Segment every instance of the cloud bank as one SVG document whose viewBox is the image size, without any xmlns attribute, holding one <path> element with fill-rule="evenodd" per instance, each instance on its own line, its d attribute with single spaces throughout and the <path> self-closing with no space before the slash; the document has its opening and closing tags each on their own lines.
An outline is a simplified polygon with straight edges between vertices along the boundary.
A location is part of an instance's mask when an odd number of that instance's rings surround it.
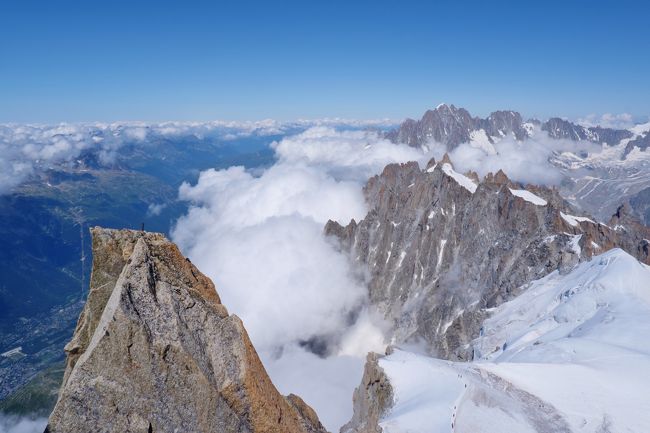
<svg viewBox="0 0 650 433">
<path fill-rule="evenodd" d="M 552 164 L 550 160 L 553 156 L 565 152 L 569 152 L 579 155 L 593 154 L 602 152 L 604 146 L 587 141 L 576 141 L 550 138 L 547 133 L 537 130 L 532 137 L 520 142 L 512 136 L 507 136 L 492 145 L 487 146 L 474 143 L 463 143 L 448 153 L 457 171 L 463 172 L 476 171 L 481 178 L 490 172 L 494 173 L 501 169 L 513 180 L 526 184 L 559 185 L 566 176 L 561 167 Z M 447 150 L 443 145 L 434 142 L 429 144 L 429 153 L 438 159 L 442 157 Z"/>
<path fill-rule="evenodd" d="M 158 138 L 174 139 L 191 136 L 201 140 L 219 140 L 224 141 L 253 136 L 262 137 L 297 133 L 315 125 L 335 125 L 348 128 L 383 127 L 393 124 L 388 120 L 370 120 L 366 121 L 339 119 L 317 119 L 288 122 L 280 122 L 272 120 L 253 121 L 169 122 L 157 123 L 129 122 L 45 125 L 33 124 L 0 124 L 0 194 L 8 192 L 39 172 L 64 164 L 73 164 L 76 159 L 87 153 L 92 153 L 101 165 L 110 165 L 115 162 L 124 146 L 150 144 Z"/>
<path fill-rule="evenodd" d="M 182 184 L 179 197 L 192 203 L 188 213 L 178 221 L 172 232 L 172 238 L 202 271 L 212 278 L 225 305 L 242 319 L 276 386 L 284 393 L 292 392 L 300 395 L 315 408 L 328 428 L 334 432 L 351 417 L 352 390 L 359 383 L 366 353 L 371 350 L 380 351 L 384 348 L 382 322 L 366 308 L 367 289 L 346 258 L 323 235 L 323 228 L 329 218 L 346 224 L 351 218 L 360 219 L 367 213 L 361 188 L 369 176 L 382 170 L 385 164 L 423 158 L 423 153 L 418 150 L 388 142 L 375 133 L 364 131 L 342 131 L 320 125 L 272 144 L 278 162 L 257 176 L 239 167 L 202 172 L 196 185 Z"/>
</svg>

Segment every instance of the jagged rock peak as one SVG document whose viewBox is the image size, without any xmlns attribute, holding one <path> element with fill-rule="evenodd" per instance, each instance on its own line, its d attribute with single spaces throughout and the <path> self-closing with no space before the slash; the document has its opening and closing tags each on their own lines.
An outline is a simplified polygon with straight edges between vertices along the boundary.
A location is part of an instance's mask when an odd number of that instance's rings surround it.
<svg viewBox="0 0 650 433">
<path fill-rule="evenodd" d="M 351 420 L 340 429 L 340 433 L 381 433 L 382 430 L 378 423 L 394 403 L 394 393 L 388 377 L 379 365 L 380 355 L 373 353 L 368 353 L 361 384 L 355 390 L 353 396 L 353 415 Z"/>
<path fill-rule="evenodd" d="M 453 169 L 453 163 L 452 163 L 448 153 L 446 152 L 443 156 L 442 161 L 441 159 L 441 164 L 445 164 L 446 163 L 451 165 Z"/>
<path fill-rule="evenodd" d="M 46 431 L 51 433 L 100 432 L 229 432 L 326 433 L 315 413 L 297 396 L 282 397 L 272 384 L 239 318 L 229 314 L 220 301 L 213 284 L 161 234 L 124 230 L 93 228 L 93 267 L 90 292 L 72 341 L 66 347 L 68 355 L 65 377 L 57 403 L 50 417 Z"/>
<path fill-rule="evenodd" d="M 517 140 L 524 140 L 529 136 L 520 114 L 514 111 L 506 110 L 492 112 L 487 118 L 473 117 L 466 109 L 446 104 L 440 104 L 435 109 L 426 111 L 420 120 L 406 119 L 399 128 L 388 132 L 385 136 L 392 141 L 404 143 L 414 147 L 426 145 L 430 140 L 443 144 L 450 150 L 463 143 L 471 141 L 473 134 L 479 133 L 486 137 L 489 142 L 493 143 L 512 133 Z"/>
<path fill-rule="evenodd" d="M 496 174 L 491 173 L 491 172 L 486 175 L 484 179 L 486 183 L 492 183 L 498 185 L 509 185 L 511 182 L 505 172 L 501 169 L 499 169 Z"/>
<path fill-rule="evenodd" d="M 500 110 L 492 112 L 486 118 L 474 117 L 465 109 L 446 104 L 440 104 L 435 109 L 426 111 L 420 120 L 406 119 L 397 129 L 387 132 L 385 137 L 396 143 L 404 143 L 413 147 L 425 146 L 432 141 L 445 145 L 449 151 L 462 144 L 473 141 L 495 143 L 507 136 L 512 136 L 519 141 L 524 141 L 539 127 L 554 139 L 585 140 L 613 145 L 624 139 L 633 138 L 632 132 L 624 129 L 603 128 L 599 126 L 591 127 L 582 126 L 560 118 L 554 117 L 543 123 L 535 119 L 524 121 L 520 113 L 510 110 Z M 627 155 L 635 146 L 643 150 L 650 146 L 650 133 L 645 136 L 640 136 L 628 143 Z"/>
<path fill-rule="evenodd" d="M 648 235 L 639 227 L 624 221 L 620 227 L 602 225 L 581 214 L 561 197 L 556 189 L 528 185 L 524 187 L 510 180 L 502 170 L 489 175 L 479 184 L 472 174 L 465 176 L 445 166 L 449 158 L 445 157 L 442 162 L 422 171 L 416 164 L 391 164 L 381 175 L 372 177 L 363 189 L 369 211 L 365 218 L 345 227 L 333 222 L 326 224 L 325 233 L 337 237 L 340 247 L 368 277 L 369 300 L 392 326 L 389 337 L 398 344 L 413 339 L 426 342 L 431 353 L 444 358 L 466 360 L 473 356 L 468 343 L 475 338 L 486 311 L 513 297 L 527 282 L 544 277 L 554 270 L 568 271 L 579 262 L 616 247 L 620 247 L 646 264 L 650 262 Z"/>
</svg>

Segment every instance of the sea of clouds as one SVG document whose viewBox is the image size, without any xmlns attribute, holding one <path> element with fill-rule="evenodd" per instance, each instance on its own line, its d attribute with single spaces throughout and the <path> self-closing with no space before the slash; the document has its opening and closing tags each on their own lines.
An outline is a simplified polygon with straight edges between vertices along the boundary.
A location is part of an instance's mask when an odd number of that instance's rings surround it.
<svg viewBox="0 0 650 433">
<path fill-rule="evenodd" d="M 423 167 L 431 157 L 441 158 L 447 149 L 435 142 L 419 149 L 389 142 L 380 132 L 360 128 L 367 126 L 385 126 L 381 121 L 366 123 L 337 121 L 279 123 L 272 121 L 236 123 L 219 122 L 193 123 L 33 126 L 0 126 L 0 170 L 0 192 L 9 190 L 44 165 L 72 160 L 85 150 L 95 146 L 102 161 L 108 164 L 117 157 L 122 146 L 131 143 L 145 143 L 155 135 L 207 137 L 211 134 L 226 139 L 251 135 L 265 136 L 286 135 L 271 145 L 277 162 L 268 168 L 249 171 L 241 167 L 203 171 L 195 184 L 182 184 L 178 197 L 189 204 L 189 210 L 172 228 L 172 238 L 200 269 L 213 279 L 224 304 L 241 318 L 273 381 L 282 393 L 297 393 L 315 409 L 328 429 L 334 431 L 350 419 L 352 408 L 352 390 L 359 384 L 367 351 L 384 351 L 387 325 L 368 305 L 364 276 L 322 231 L 329 218 L 346 225 L 351 219 L 361 220 L 368 212 L 362 191 L 364 183 L 390 163 L 416 161 Z M 526 183 L 559 184 L 563 178 L 563 173 L 548 160 L 556 152 L 599 152 L 603 147 L 593 144 L 551 139 L 538 130 L 532 138 L 523 142 L 507 137 L 494 144 L 491 150 L 471 143 L 460 145 L 449 153 L 457 171 L 475 171 L 481 176 L 502 169 L 514 180 Z M 159 208 L 150 208 L 151 213 L 160 212 Z"/>
</svg>

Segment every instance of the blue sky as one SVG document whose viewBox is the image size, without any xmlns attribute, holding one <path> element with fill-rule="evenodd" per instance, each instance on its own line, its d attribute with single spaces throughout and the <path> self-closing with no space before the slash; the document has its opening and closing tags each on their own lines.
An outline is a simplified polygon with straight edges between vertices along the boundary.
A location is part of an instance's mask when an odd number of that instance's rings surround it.
<svg viewBox="0 0 650 433">
<path fill-rule="evenodd" d="M 499 108 L 514 108 L 529 116 L 559 115 L 574 118 L 591 113 L 626 112 L 644 118 L 650 113 L 650 7 L 645 2 L 615 1 L 436 1 L 364 2 L 342 1 L 259 2 L 241 1 L 47 1 L 13 0 L 0 4 L 0 122 L 39 122 L 117 120 L 293 119 L 332 116 L 363 118 L 420 116 L 425 109 L 447 101 L 482 115 Z"/>
</svg>

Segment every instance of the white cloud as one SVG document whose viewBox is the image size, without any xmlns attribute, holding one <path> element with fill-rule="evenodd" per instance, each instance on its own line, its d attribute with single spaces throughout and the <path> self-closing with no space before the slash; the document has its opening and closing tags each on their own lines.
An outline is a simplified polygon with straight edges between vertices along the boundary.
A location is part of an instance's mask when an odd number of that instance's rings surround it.
<svg viewBox="0 0 650 433">
<path fill-rule="evenodd" d="M 551 185 L 559 185 L 564 177 L 560 169 L 548 161 L 555 152 L 596 153 L 603 151 L 601 145 L 586 141 L 577 142 L 563 139 L 559 140 L 550 138 L 545 132 L 537 130 L 533 136 L 524 141 L 518 141 L 512 136 L 505 137 L 494 144 L 495 152 L 487 152 L 469 143 L 462 144 L 448 153 L 456 170 L 460 172 L 475 171 L 482 177 L 491 172 L 496 173 L 500 168 L 513 180 L 524 183 Z M 445 146 L 435 143 L 430 143 L 431 154 L 438 159 L 442 157 L 446 151 Z"/>
<path fill-rule="evenodd" d="M 156 216 L 160 215 L 163 210 L 167 207 L 167 203 L 161 203 L 157 204 L 151 203 L 153 204 L 149 204 L 147 211 L 147 216 Z"/>
<path fill-rule="evenodd" d="M 171 236 L 199 268 L 213 279 L 225 305 L 242 319 L 274 382 L 283 393 L 293 392 L 300 395 L 316 410 L 328 429 L 335 431 L 351 416 L 351 392 L 359 382 L 366 353 L 385 348 L 384 325 L 366 305 L 366 288 L 356 275 L 348 259 L 336 250 L 323 235 L 324 224 L 330 218 L 346 224 L 352 217 L 358 220 L 367 214 L 361 189 L 369 177 L 381 171 L 387 163 L 417 160 L 421 166 L 433 155 L 440 158 L 445 150 L 433 143 L 429 151 L 393 144 L 373 132 L 354 130 L 343 131 L 327 126 L 316 126 L 272 144 L 277 160 L 275 166 L 254 174 L 241 167 L 204 171 L 195 185 L 182 184 L 179 197 L 192 203 L 188 213 L 179 220 Z M 524 182 L 559 183 L 562 174 L 547 161 L 552 152 L 566 149 L 596 151 L 601 147 L 588 143 L 552 140 L 544 133 L 538 133 L 534 138 L 522 143 L 508 137 L 495 144 L 496 154 L 490 155 L 465 143 L 450 153 L 458 171 L 474 170 L 483 175 L 502 168 L 514 179 Z M 323 358 L 307 351 L 301 344 L 315 339 L 328 345 L 327 356 Z"/>
<path fill-rule="evenodd" d="M 171 236 L 199 268 L 213 279 L 225 305 L 242 319 L 274 382 L 282 392 L 299 394 L 313 407 L 330 430 L 335 431 L 351 416 L 352 391 L 359 382 L 367 350 L 381 351 L 385 347 L 381 322 L 365 309 L 367 290 L 346 257 L 322 233 L 327 219 L 334 219 L 345 224 L 352 218 L 359 220 L 367 213 L 361 189 L 368 177 L 381 171 L 387 163 L 425 158 L 421 151 L 388 142 L 375 133 L 364 131 L 338 131 L 330 127 L 318 126 L 272 144 L 278 160 L 275 165 L 256 176 L 240 167 L 202 172 L 196 185 L 183 184 L 180 189 L 180 198 L 193 202 L 190 211 L 178 221 Z M 300 344 L 315 339 L 328 345 L 326 359 L 308 352 Z"/>
<path fill-rule="evenodd" d="M 8 416 L 0 414 L 0 433 L 42 433 L 46 427 L 47 421 L 45 418 L 40 418 L 34 419 L 26 417 L 18 417 Z"/>
<path fill-rule="evenodd" d="M 577 120 L 577 122 L 582 125 L 589 127 L 599 126 L 604 128 L 625 129 L 633 127 L 635 123 L 634 116 L 628 113 L 613 114 L 611 113 L 606 113 L 601 115 L 591 114 Z"/>
<path fill-rule="evenodd" d="M 293 346 L 287 346 L 280 357 L 271 357 L 262 352 L 262 358 L 264 365 L 277 388 L 284 395 L 291 393 L 298 395 L 316 411 L 321 421 L 330 432 L 338 432 L 341 425 L 349 421 L 352 415 L 352 395 L 355 387 L 359 385 L 362 377 L 365 358 L 354 356 L 331 356 L 327 358 L 321 358 L 299 347 Z"/>
<path fill-rule="evenodd" d="M 29 124 L 0 124 L 0 194 L 5 193 L 26 180 L 34 174 L 56 165 L 70 162 L 86 151 L 96 152 L 100 163 L 106 165 L 114 164 L 122 147 L 128 144 L 146 144 L 156 137 L 174 138 L 192 136 L 202 139 L 230 140 L 245 137 L 279 135 L 298 132 L 306 129 L 313 125 L 337 125 L 352 128 L 361 128 L 369 126 L 383 127 L 393 123 L 387 120 L 315 119 L 290 122 L 281 122 L 273 120 L 251 121 L 170 122 L 156 123 L 132 122 L 68 124 L 51 125 Z"/>
<path fill-rule="evenodd" d="M 324 171 L 335 177 L 351 179 L 357 182 L 365 182 L 371 176 L 381 171 L 386 164 L 391 162 L 422 161 L 426 157 L 420 150 L 402 145 L 396 145 L 372 132 L 362 131 L 338 131 L 332 127 L 320 126 L 311 128 L 302 133 L 284 138 L 283 140 L 272 145 L 281 163 L 288 164 L 304 164 L 317 165 Z"/>
</svg>

